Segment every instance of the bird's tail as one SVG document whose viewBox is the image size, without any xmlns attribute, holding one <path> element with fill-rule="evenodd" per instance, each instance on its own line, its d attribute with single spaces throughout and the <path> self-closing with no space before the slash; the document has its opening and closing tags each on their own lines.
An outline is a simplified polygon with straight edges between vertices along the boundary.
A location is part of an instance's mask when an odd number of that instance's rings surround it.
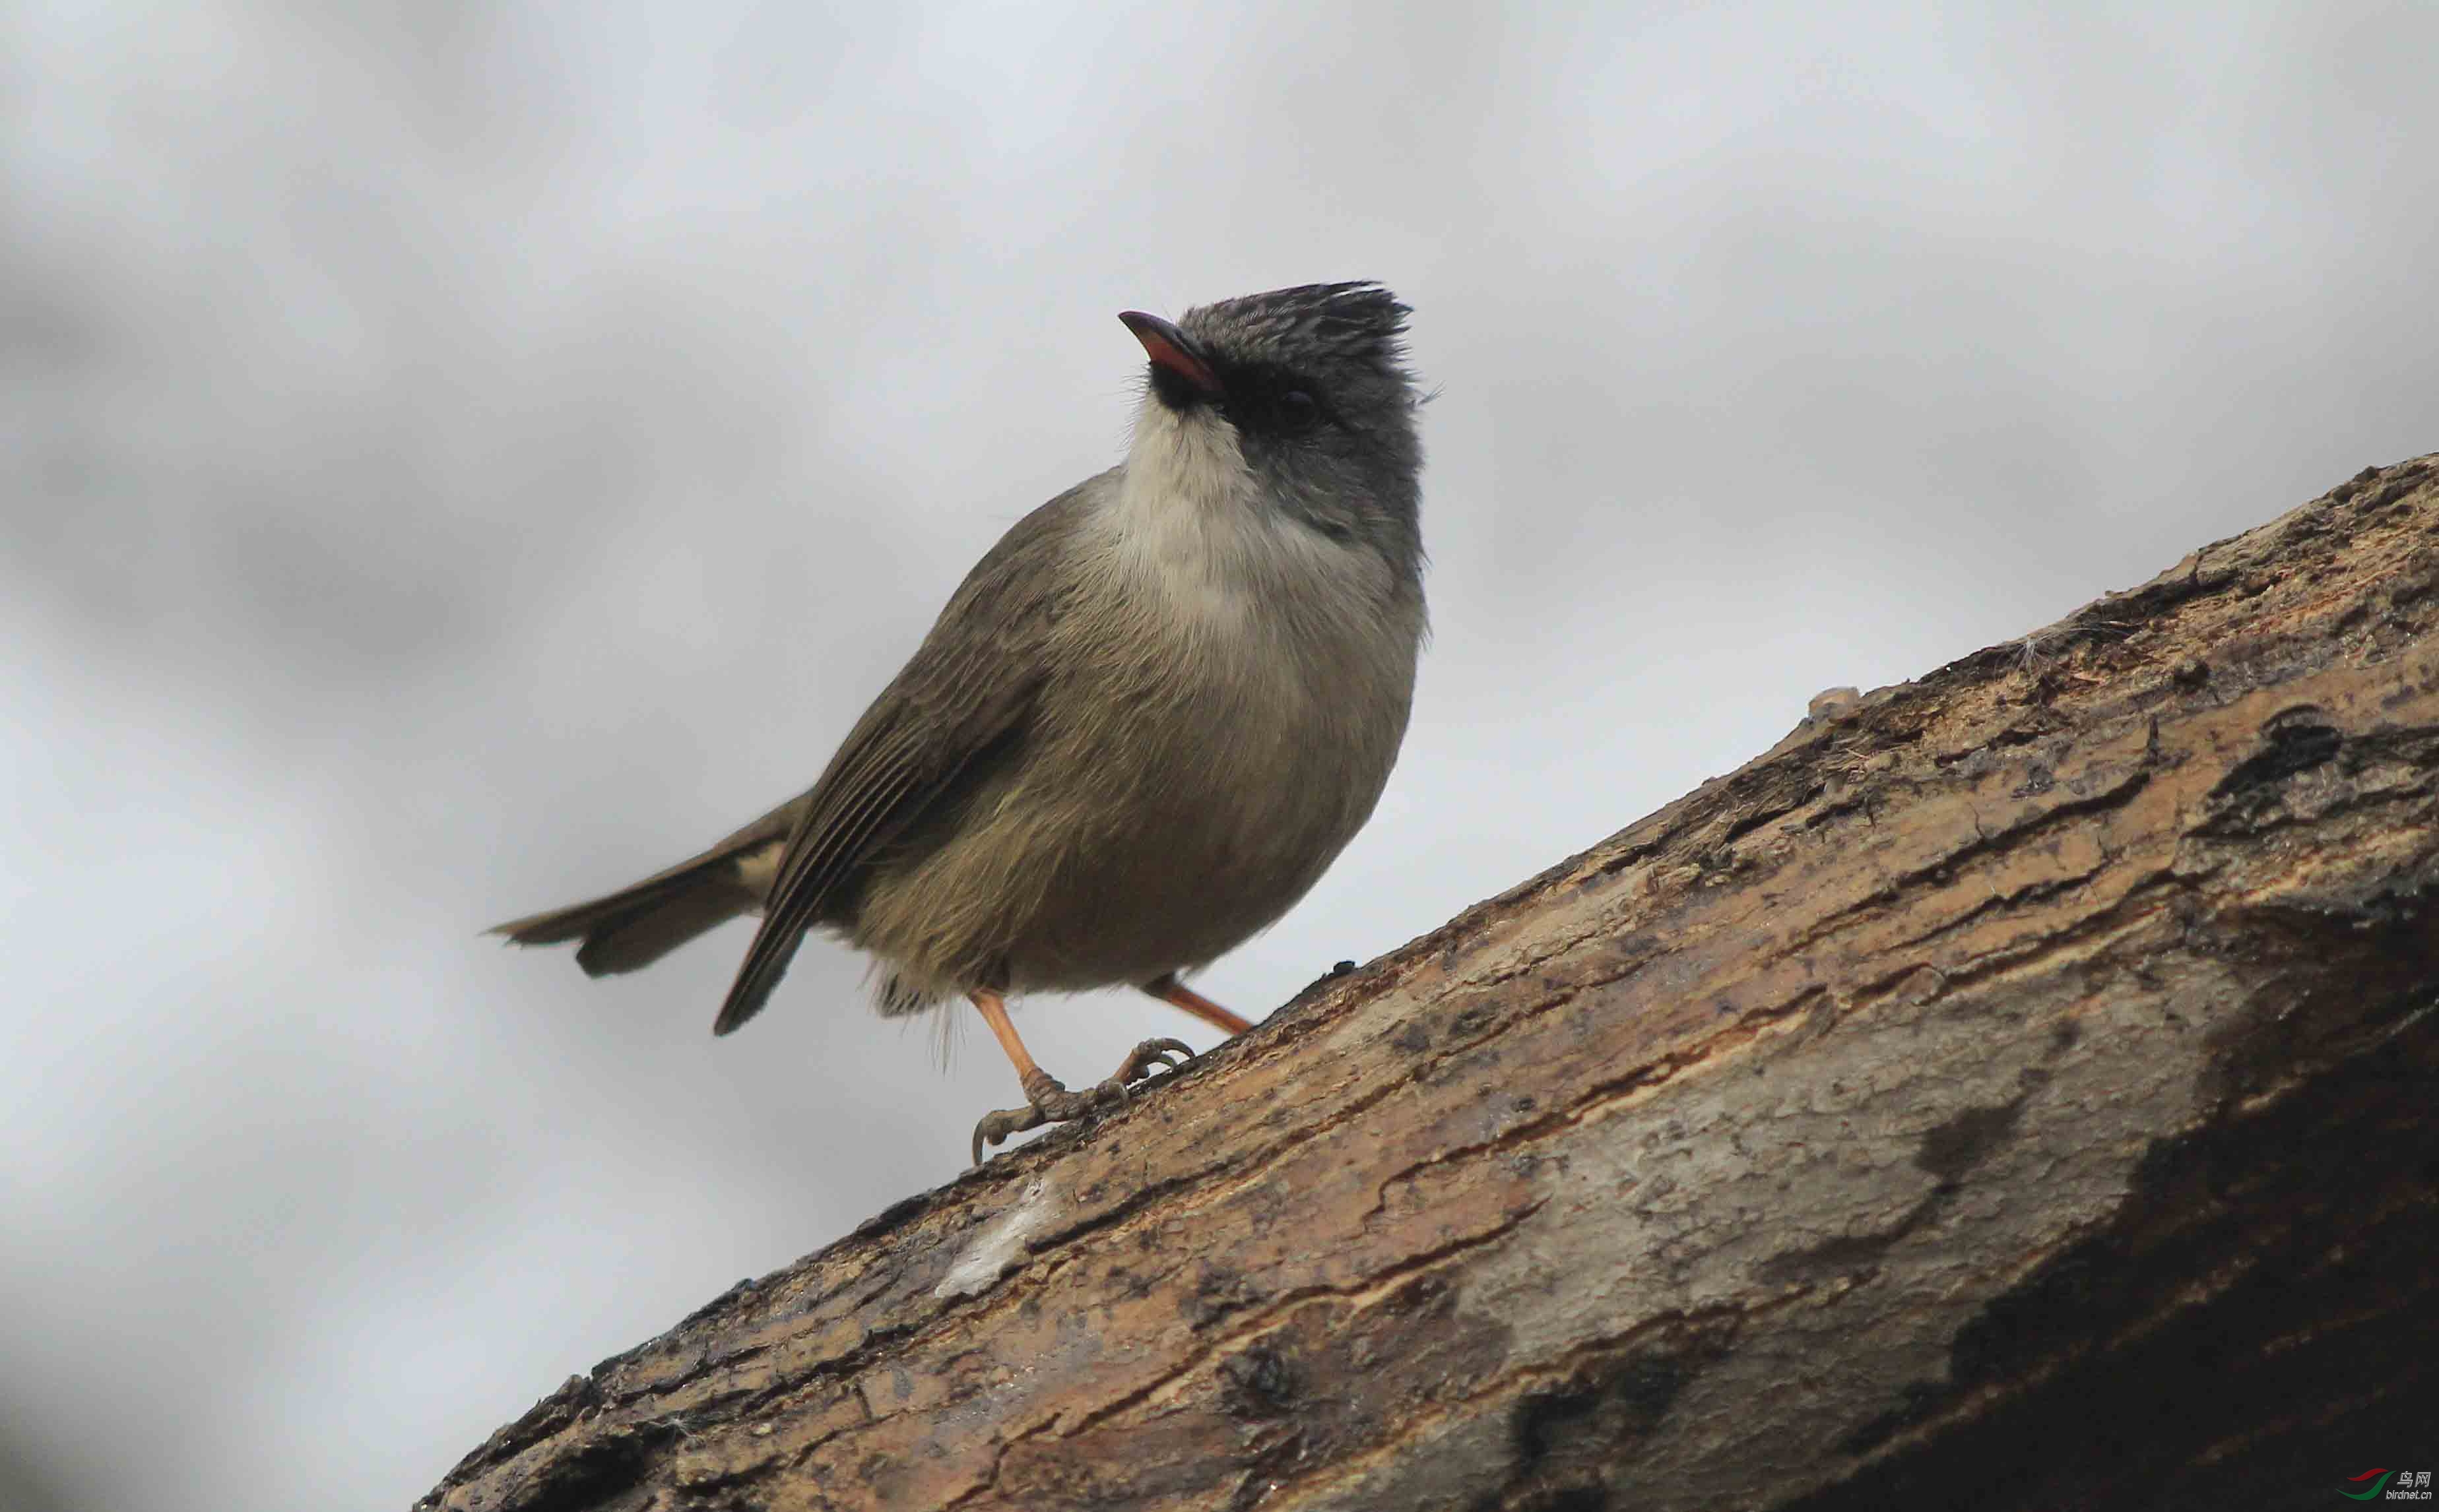
<svg viewBox="0 0 2439 1512">
<path fill-rule="evenodd" d="M 760 910 L 802 800 L 774 810 L 702 853 L 606 897 L 507 922 L 489 931 L 520 945 L 549 945 L 579 940 L 577 961 L 589 976 L 636 970 L 730 918 Z"/>
</svg>

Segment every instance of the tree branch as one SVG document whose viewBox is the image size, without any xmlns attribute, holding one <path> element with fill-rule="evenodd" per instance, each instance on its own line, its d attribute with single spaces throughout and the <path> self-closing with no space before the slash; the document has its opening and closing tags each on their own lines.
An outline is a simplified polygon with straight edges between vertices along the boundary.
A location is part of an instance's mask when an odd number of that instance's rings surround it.
<svg viewBox="0 0 2439 1512">
<path fill-rule="evenodd" d="M 2377 471 L 2032 636 L 1853 701 L 1831 700 L 1771 752 L 1358 973 L 1331 980 L 1118 1114 L 993 1161 L 569 1382 L 458 1465 L 427 1504 L 485 1512 L 685 1507 L 1633 1508 L 2323 1504 L 2349 1473 L 2430 1444 L 2439 1177 L 2439 458 Z"/>
</svg>

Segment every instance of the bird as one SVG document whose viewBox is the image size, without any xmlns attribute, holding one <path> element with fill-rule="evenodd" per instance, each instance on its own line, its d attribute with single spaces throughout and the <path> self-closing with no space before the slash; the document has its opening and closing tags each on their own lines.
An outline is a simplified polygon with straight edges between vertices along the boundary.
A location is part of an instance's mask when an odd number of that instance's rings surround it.
<svg viewBox="0 0 2439 1512">
<path fill-rule="evenodd" d="M 1018 1131 L 1085 1117 L 1193 1058 L 1181 1040 L 1146 1039 L 1105 1082 L 1073 1094 L 1028 1054 L 1007 1012 L 1011 996 L 1134 986 L 1234 1036 L 1252 1025 L 1183 980 L 1276 921 L 1307 893 L 1372 815 L 1406 735 L 1426 620 L 1417 384 L 1406 360 L 1409 308 L 1375 280 L 1289 287 L 1194 307 L 1174 322 L 1135 310 L 1118 316 L 1143 347 L 1145 382 L 1124 459 L 1024 515 L 971 569 L 906 664 L 852 726 L 813 786 L 696 855 L 602 898 L 502 923 L 490 932 L 523 946 L 577 943 L 577 962 L 590 976 L 636 970 L 733 916 L 761 919 L 712 1028 L 725 1036 L 761 1011 L 809 933 L 818 929 L 874 958 L 878 1012 L 901 1017 L 966 998 L 987 1023 L 1016 1072 L 1025 1106 L 988 1113 L 973 1130 L 972 1160 Z"/>
</svg>

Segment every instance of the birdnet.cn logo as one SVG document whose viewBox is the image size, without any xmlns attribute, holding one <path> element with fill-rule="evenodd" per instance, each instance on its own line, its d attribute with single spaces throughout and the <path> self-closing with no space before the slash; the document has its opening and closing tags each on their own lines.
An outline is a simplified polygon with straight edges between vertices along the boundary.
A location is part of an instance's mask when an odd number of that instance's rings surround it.
<svg viewBox="0 0 2439 1512">
<path fill-rule="evenodd" d="M 2392 1502 L 2428 1502 L 2432 1500 L 2430 1470 L 2396 1470 L 2375 1468 L 2348 1478 L 2353 1483 L 2370 1482 L 2368 1488 L 2359 1490 L 2342 1490 L 2338 1494 L 2359 1502 L 2368 1502 L 2376 1499 Z"/>
</svg>

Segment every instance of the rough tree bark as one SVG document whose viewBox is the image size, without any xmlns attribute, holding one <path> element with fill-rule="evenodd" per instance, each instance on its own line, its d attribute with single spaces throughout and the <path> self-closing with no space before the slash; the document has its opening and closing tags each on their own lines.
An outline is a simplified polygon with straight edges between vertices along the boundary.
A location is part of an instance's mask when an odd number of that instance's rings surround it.
<svg viewBox="0 0 2439 1512">
<path fill-rule="evenodd" d="M 1816 713 L 1771 753 L 1361 971 L 1319 984 L 1264 1025 L 1092 1128 L 1059 1133 L 885 1212 L 817 1255 L 724 1294 L 663 1336 L 571 1380 L 455 1468 L 428 1503 L 448 1508 L 1736 1508 L 2324 1506 L 2356 1470 L 2434 1459 L 2439 1146 L 2439 457 L 2375 471 L 2032 636 Z"/>
</svg>

